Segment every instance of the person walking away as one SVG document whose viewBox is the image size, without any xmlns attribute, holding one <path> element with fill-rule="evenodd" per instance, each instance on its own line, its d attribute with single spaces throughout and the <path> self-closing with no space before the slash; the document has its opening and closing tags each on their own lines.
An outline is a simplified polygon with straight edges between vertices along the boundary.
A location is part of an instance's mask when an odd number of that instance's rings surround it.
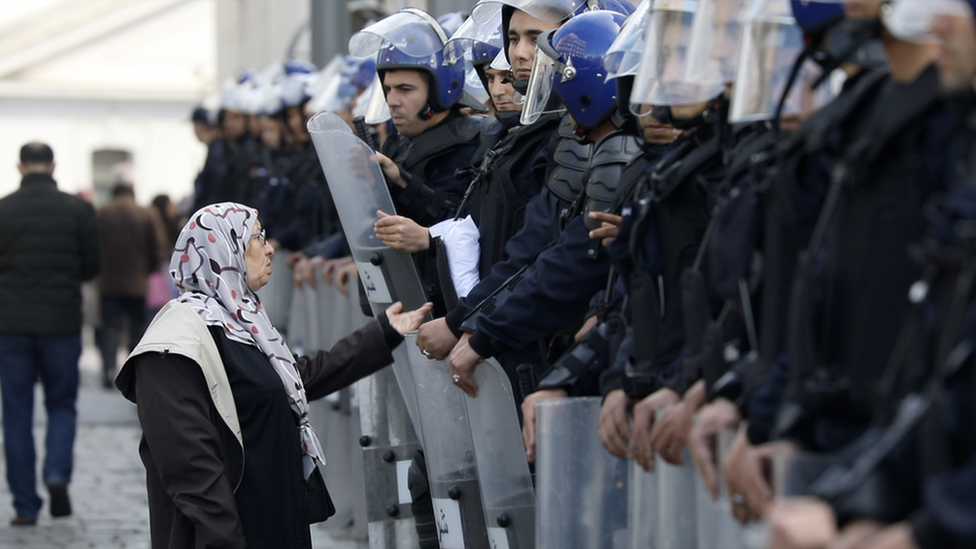
<svg viewBox="0 0 976 549">
<path fill-rule="evenodd" d="M 2 400 L 4 449 L 7 480 L 16 514 L 10 523 L 15 526 L 35 525 L 43 502 L 36 490 L 36 456 L 33 435 L 34 384 L 38 379 L 43 387 L 47 421 L 43 478 L 49 492 L 51 517 L 71 515 L 68 485 L 71 480 L 77 414 L 75 406 L 79 381 L 78 363 L 81 352 L 81 283 L 98 274 L 100 257 L 97 225 L 93 207 L 82 199 L 59 191 L 52 176 L 55 166 L 52 148 L 45 144 L 32 141 L 21 148 L 18 168 L 23 177 L 20 188 L 0 200 L 0 396 Z"/>
<path fill-rule="evenodd" d="M 102 359 L 103 387 L 111 389 L 117 366 L 117 355 L 123 328 L 128 332 L 128 350 L 131 351 L 142 336 L 146 323 L 146 298 L 150 273 L 159 270 L 162 261 L 160 228 L 150 209 L 137 205 L 132 186 L 126 183 L 119 183 L 112 190 L 113 199 L 97 212 L 102 270 L 99 281 L 102 322 L 96 338 Z"/>
</svg>

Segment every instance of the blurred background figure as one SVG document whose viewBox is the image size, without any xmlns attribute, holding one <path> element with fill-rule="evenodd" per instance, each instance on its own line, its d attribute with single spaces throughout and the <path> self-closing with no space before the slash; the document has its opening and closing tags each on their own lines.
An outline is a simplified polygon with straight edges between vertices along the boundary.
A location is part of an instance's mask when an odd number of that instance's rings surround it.
<svg viewBox="0 0 976 549">
<path fill-rule="evenodd" d="M 97 211 L 102 268 L 99 284 L 102 326 L 96 331 L 96 339 L 102 359 L 102 383 L 105 388 L 110 389 L 117 369 L 119 347 L 123 331 L 127 334 L 127 348 L 130 352 L 145 330 L 146 302 L 150 273 L 159 270 L 162 262 L 162 243 L 166 241 L 161 224 L 150 210 L 136 203 L 133 187 L 125 172 L 120 170 L 119 181 L 112 190 L 112 200 Z"/>
</svg>

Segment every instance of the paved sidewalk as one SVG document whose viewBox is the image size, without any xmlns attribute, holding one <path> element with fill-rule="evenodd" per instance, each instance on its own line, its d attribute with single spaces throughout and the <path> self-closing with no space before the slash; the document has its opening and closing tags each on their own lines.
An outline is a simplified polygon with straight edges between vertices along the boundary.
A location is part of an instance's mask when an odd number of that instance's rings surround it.
<svg viewBox="0 0 976 549">
<path fill-rule="evenodd" d="M 149 549 L 148 509 L 143 466 L 139 458 L 137 449 L 141 433 L 134 405 L 123 399 L 117 391 L 103 389 L 98 375 L 100 364 L 95 348 L 86 347 L 81 360 L 82 381 L 78 404 L 79 426 L 76 440 L 74 477 L 70 487 L 74 515 L 53 520 L 49 515 L 46 502 L 35 527 L 10 527 L 9 522 L 14 514 L 10 495 L 5 480 L 5 465 L 0 453 L 0 549 L 28 548 L 33 549 Z M 320 526 L 313 529 L 314 548 L 319 549 L 363 549 L 369 545 L 361 542 L 332 539 L 330 533 Z M 35 399 L 35 443 L 38 448 L 38 460 L 43 459 L 44 414 L 42 397 L 39 387 Z M 41 497 L 48 498 L 41 487 Z"/>
</svg>

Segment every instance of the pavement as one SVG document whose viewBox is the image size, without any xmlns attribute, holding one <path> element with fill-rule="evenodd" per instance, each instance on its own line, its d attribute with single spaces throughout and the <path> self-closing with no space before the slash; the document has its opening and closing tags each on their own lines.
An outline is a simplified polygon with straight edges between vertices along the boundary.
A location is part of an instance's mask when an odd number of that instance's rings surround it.
<svg viewBox="0 0 976 549">
<path fill-rule="evenodd" d="M 6 482 L 5 464 L 0 453 L 0 549 L 28 548 L 35 549 L 148 549 L 150 545 L 145 473 L 137 451 L 141 433 L 134 405 L 125 400 L 115 389 L 107 390 L 102 387 L 99 374 L 100 360 L 94 346 L 86 344 L 80 363 L 82 376 L 78 403 L 79 423 L 75 447 L 75 466 L 70 491 L 73 509 L 72 516 L 54 519 L 49 515 L 46 502 L 35 527 L 11 527 L 8 522 L 14 515 L 11 498 Z M 318 549 L 365 549 L 369 545 L 362 541 L 346 539 L 342 530 L 326 530 L 325 524 L 312 526 L 313 548 Z M 42 458 L 45 418 L 42 395 L 38 386 L 35 401 L 35 438 L 39 463 Z M 47 500 L 46 490 L 39 486 L 40 495 Z"/>
</svg>

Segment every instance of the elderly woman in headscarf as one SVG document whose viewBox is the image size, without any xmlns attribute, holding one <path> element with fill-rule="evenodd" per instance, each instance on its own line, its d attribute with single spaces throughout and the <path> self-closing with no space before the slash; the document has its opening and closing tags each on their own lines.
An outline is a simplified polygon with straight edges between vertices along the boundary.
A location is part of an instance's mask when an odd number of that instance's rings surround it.
<svg viewBox="0 0 976 549">
<path fill-rule="evenodd" d="M 269 281 L 274 248 L 267 242 L 256 210 L 240 204 L 222 203 L 208 206 L 194 213 L 179 235 L 170 264 L 170 273 L 181 294 L 159 312 L 117 376 L 116 385 L 126 397 L 136 403 L 144 433 L 138 450 L 146 468 L 153 548 L 311 548 L 309 523 L 326 519 L 334 510 L 317 465 L 323 463 L 323 451 L 308 419 L 308 402 L 346 386 L 393 362 L 391 350 L 403 340 L 403 334 L 418 327 L 431 304 L 404 314 L 398 302 L 376 320 L 337 343 L 333 349 L 310 356 L 295 357 L 268 318 L 255 292 Z"/>
</svg>

